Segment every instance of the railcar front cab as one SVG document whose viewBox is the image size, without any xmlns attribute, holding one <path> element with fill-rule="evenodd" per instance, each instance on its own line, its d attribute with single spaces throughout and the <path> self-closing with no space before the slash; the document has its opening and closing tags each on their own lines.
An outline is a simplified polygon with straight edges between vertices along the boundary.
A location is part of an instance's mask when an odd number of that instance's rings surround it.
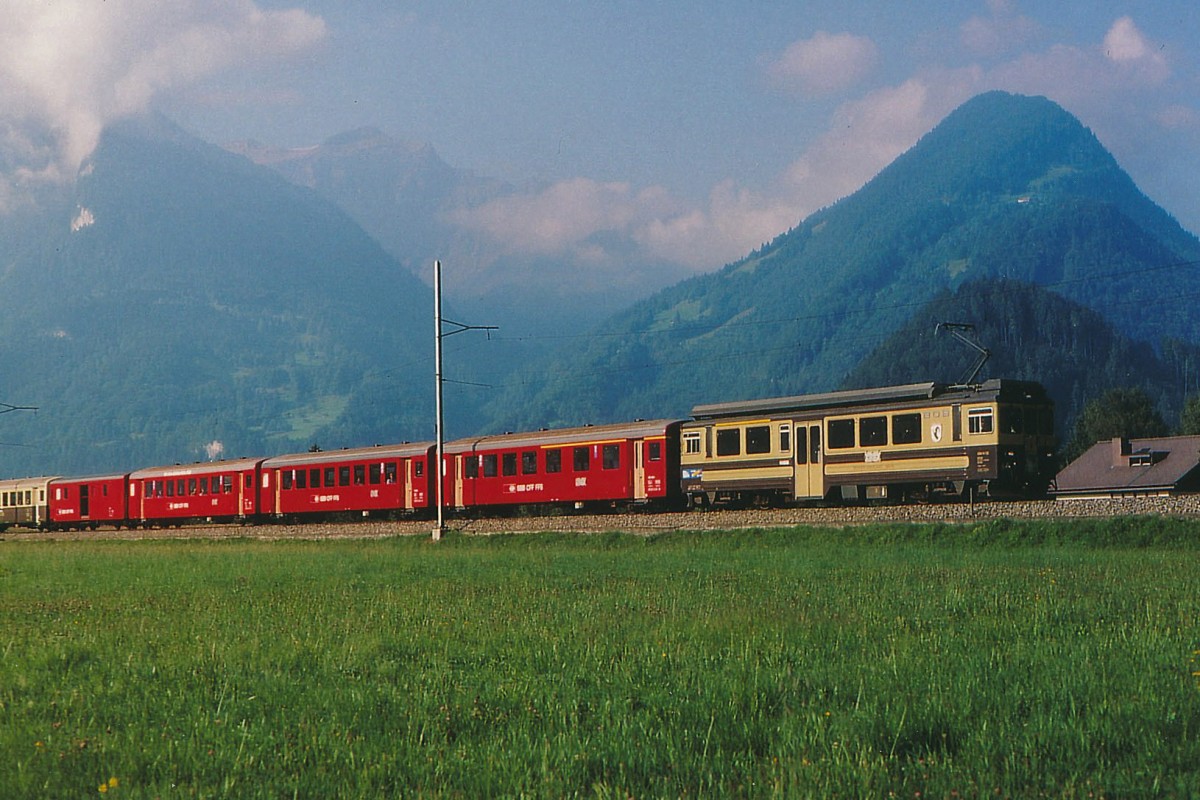
<svg viewBox="0 0 1200 800">
<path fill-rule="evenodd" d="M 978 386 L 954 387 L 931 383 L 696 407 L 693 421 L 683 425 L 681 465 L 684 491 L 693 505 L 768 503 L 831 500 L 900 499 L 912 496 L 964 495 L 1027 496 L 1042 494 L 1053 471 L 1053 408 L 1042 387 L 1036 383 L 992 380 Z"/>
</svg>

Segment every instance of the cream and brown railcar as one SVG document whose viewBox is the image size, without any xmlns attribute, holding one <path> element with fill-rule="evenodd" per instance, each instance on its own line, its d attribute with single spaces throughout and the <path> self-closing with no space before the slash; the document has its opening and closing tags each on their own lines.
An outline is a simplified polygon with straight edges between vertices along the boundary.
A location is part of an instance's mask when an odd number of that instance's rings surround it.
<svg viewBox="0 0 1200 800">
<path fill-rule="evenodd" d="M 1043 492 L 1054 471 L 1053 407 L 1042 385 L 1033 382 L 992 380 L 970 387 L 930 383 L 696 406 L 692 420 L 681 427 L 681 470 L 684 491 L 694 504 L 893 498 L 955 494 L 973 497 L 977 494 L 1030 496 Z"/>
<path fill-rule="evenodd" d="M 54 477 L 36 477 L 30 478 L 0 480 L 0 532 L 10 527 L 41 528 L 48 527 L 50 520 L 48 501 L 48 487 Z"/>
</svg>

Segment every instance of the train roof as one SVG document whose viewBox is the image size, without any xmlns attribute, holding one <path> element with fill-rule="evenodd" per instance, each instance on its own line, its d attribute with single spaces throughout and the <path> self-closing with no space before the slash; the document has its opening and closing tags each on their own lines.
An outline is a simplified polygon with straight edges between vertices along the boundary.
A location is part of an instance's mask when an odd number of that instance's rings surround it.
<svg viewBox="0 0 1200 800">
<path fill-rule="evenodd" d="M 0 487 L 9 491 L 16 489 L 34 488 L 47 485 L 50 482 L 56 480 L 59 476 L 37 476 L 35 477 L 14 478 L 0 479 Z"/>
<path fill-rule="evenodd" d="M 128 477 L 128 473 L 108 473 L 106 474 L 97 474 L 82 476 L 66 476 L 54 478 L 52 482 L 58 484 L 75 484 L 89 482 L 97 482 L 123 479 Z"/>
<path fill-rule="evenodd" d="M 425 455 L 434 445 L 433 441 L 382 445 L 367 447 L 281 455 L 266 459 L 263 463 L 264 468 L 270 468 L 308 465 L 390 458 L 409 458 Z"/>
<path fill-rule="evenodd" d="M 531 447 L 579 444 L 666 435 L 671 428 L 680 424 L 681 420 L 669 419 L 657 419 L 577 427 L 471 437 L 452 441 L 444 445 L 444 453 L 461 453 L 484 449 L 515 447 Z"/>
<path fill-rule="evenodd" d="M 777 412 L 798 412 L 815 410 L 910 403 L 937 399 L 942 402 L 958 400 L 965 402 L 990 399 L 1021 400 L 1032 402 L 1049 402 L 1044 389 L 1039 383 L 1023 381 L 992 379 L 981 384 L 964 386 L 931 382 L 814 394 L 700 405 L 693 407 L 692 415 L 695 420 Z"/>
<path fill-rule="evenodd" d="M 245 458 L 210 462 L 198 462 L 190 464 L 179 464 L 146 468 L 130 473 L 130 479 L 159 478 L 168 478 L 220 474 L 231 472 L 241 472 L 253 469 L 265 459 L 259 458 Z"/>
</svg>

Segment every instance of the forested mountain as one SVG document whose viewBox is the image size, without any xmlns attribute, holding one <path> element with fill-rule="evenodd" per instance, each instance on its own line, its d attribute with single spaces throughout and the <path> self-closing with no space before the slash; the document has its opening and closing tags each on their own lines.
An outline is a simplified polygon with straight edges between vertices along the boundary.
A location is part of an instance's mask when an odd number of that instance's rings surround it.
<svg viewBox="0 0 1200 800">
<path fill-rule="evenodd" d="M 75 184 L 19 213 L 0 217 L 0 358 L 4 379 L 0 401 L 39 408 L 37 412 L 0 415 L 0 475 L 125 469 L 137 465 L 305 449 L 314 442 L 338 446 L 432 435 L 431 296 L 428 288 L 401 267 L 334 205 L 243 159 L 187 136 L 161 118 L 125 123 L 108 130 Z M 401 369 L 419 369 L 419 381 Z"/>
<path fill-rule="evenodd" d="M 967 102 L 857 193 L 813 215 L 760 250 L 718 272 L 681 283 L 621 313 L 554 362 L 535 366 L 496 410 L 494 429 L 663 414 L 684 415 L 694 403 L 829 390 L 841 385 L 863 357 L 889 337 L 935 294 L 970 281 L 1001 277 L 1040 285 L 1099 313 L 1125 335 L 1138 340 L 1191 339 L 1199 329 L 1200 243 L 1141 193 L 1092 134 L 1062 108 L 1046 99 L 992 92 Z M 1087 352 L 1062 352 L 1063 361 L 1088 358 Z"/>
<path fill-rule="evenodd" d="M 1186 397 L 1200 390 L 1200 347 L 1168 339 L 1160 351 L 1119 333 L 1098 313 L 1037 286 L 1004 279 L 986 279 L 939 292 L 903 326 L 864 359 L 841 384 L 846 389 L 930 381 L 952 383 L 963 379 L 978 355 L 975 350 L 938 327 L 940 323 L 969 321 L 975 331 L 963 334 L 991 352 L 978 378 L 998 377 L 1037 380 L 1044 384 L 1058 406 L 1056 420 L 1060 439 L 1067 439 L 1079 408 L 1111 388 L 1139 387 L 1155 400 L 1165 420 L 1177 421 Z"/>
<path fill-rule="evenodd" d="M 1042 379 L 1055 394 L 1063 421 L 1094 393 L 1118 382 L 1148 387 L 1171 420 L 1184 390 L 1195 385 L 1200 243 L 1139 192 L 1090 132 L 1050 100 L 992 93 L 966 103 L 860 191 L 805 220 L 760 250 L 715 273 L 684 281 L 628 308 L 588 335 L 575 319 L 556 359 L 528 358 L 519 341 L 451 347 L 453 365 L 477 364 L 477 374 L 447 370 L 500 388 L 458 387 L 446 417 L 452 435 L 687 413 L 695 403 L 827 390 L 851 383 L 954 379 L 958 369 L 944 370 L 945 343 L 927 340 L 938 315 L 975 323 L 995 354 L 991 374 Z M 195 140 L 160 118 L 114 125 L 70 187 L 43 187 L 0 215 L 0 401 L 40 410 L 0 414 L 0 475 L 116 470 L 157 463 L 432 438 L 432 300 L 429 288 L 328 198 L 235 154 Z M 331 143 L 327 163 L 309 158 L 291 167 L 328 171 L 327 184 L 348 191 L 378 167 L 379 143 L 362 134 Z M 547 327 L 571 307 L 529 294 L 510 310 Z M 509 289 L 488 288 L 492 301 L 518 295 L 525 276 L 546 267 L 535 260 L 511 266 Z M 432 153 L 416 150 L 411 180 L 435 182 L 441 168 Z M 578 282 L 577 304 L 615 291 Z M 409 233 L 419 248 L 422 223 L 414 209 Z"/>
</svg>

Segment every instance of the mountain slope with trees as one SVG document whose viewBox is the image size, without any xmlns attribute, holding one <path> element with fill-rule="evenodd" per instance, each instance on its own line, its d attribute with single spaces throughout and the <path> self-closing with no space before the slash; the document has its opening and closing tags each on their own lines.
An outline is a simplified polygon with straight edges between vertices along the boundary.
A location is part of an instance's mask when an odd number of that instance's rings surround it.
<svg viewBox="0 0 1200 800">
<path fill-rule="evenodd" d="M 432 380 L 417 380 L 400 368 L 417 368 L 422 379 L 432 371 L 431 293 L 334 205 L 260 167 L 188 136 L 160 118 L 127 122 L 108 130 L 75 185 L 17 217 L 5 217 L 0 240 L 9 245 L 0 272 L 0 356 L 8 401 L 38 407 L 37 415 L 11 413 L 0 418 L 0 474 L 121 469 L 134 465 L 307 449 L 314 442 L 341 446 L 432 435 Z"/>
<path fill-rule="evenodd" d="M 1000 279 L 978 281 L 938 293 L 848 375 L 841 388 L 859 388 L 933 380 L 952 384 L 960 379 L 977 354 L 937 326 L 944 322 L 964 322 L 973 325 L 975 341 L 991 353 L 978 378 L 999 377 L 1041 381 L 1056 403 L 1057 434 L 1064 443 L 1070 437 L 1079 413 L 1089 401 L 1111 391 L 1137 388 L 1156 405 L 1165 419 L 1178 420 L 1186 397 L 1198 392 L 1200 348 L 1173 339 L 1160 351 L 1117 332 L 1100 314 L 1035 285 Z"/>
<path fill-rule="evenodd" d="M 968 101 L 858 192 L 813 215 L 760 250 L 718 272 L 688 280 L 630 308 L 572 346 L 556 361 L 531 368 L 495 408 L 493 428 L 584 422 L 656 414 L 685 415 L 694 403 L 829 390 L 841 385 L 858 363 L 938 292 L 986 278 L 1006 278 L 1040 285 L 1099 313 L 1124 335 L 1143 341 L 1191 338 L 1200 319 L 1193 297 L 1200 295 L 1200 242 L 1142 194 L 1090 131 L 1048 99 L 992 92 Z M 1064 351 L 1063 359 L 1087 357 Z"/>
</svg>

